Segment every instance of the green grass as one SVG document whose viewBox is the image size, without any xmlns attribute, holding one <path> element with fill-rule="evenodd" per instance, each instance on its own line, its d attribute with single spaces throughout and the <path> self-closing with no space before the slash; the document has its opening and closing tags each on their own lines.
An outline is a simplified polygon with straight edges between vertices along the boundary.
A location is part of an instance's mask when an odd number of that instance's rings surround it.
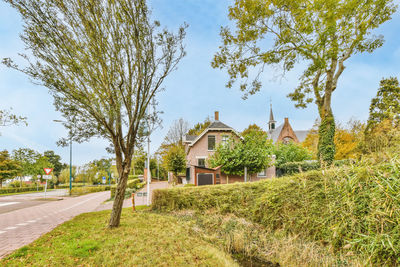
<svg viewBox="0 0 400 267">
<path fill-rule="evenodd" d="M 20 249 L 0 261 L 0 266 L 237 266 L 231 256 L 216 246 L 202 239 L 190 226 L 190 222 L 182 220 L 176 217 L 148 212 L 133 212 L 129 209 L 123 209 L 121 221 L 121 226 L 115 229 L 110 229 L 106 227 L 109 217 L 110 211 L 83 214 L 65 223 L 46 234 L 31 244 Z"/>
<path fill-rule="evenodd" d="M 75 196 L 85 195 L 86 194 L 110 190 L 110 186 L 106 185 L 107 186 L 91 186 L 77 187 L 73 187 L 71 191 L 71 194 Z"/>
<path fill-rule="evenodd" d="M 314 171 L 298 174 L 293 176 L 252 183 L 240 183 L 228 185 L 180 188 L 157 190 L 153 193 L 153 210 L 161 211 L 192 210 L 202 212 L 213 211 L 219 214 L 232 214 L 261 225 L 268 231 L 289 237 L 295 236 L 304 242 L 317 242 L 327 247 L 338 255 L 342 253 L 365 260 L 364 264 L 387 265 L 400 265 L 400 161 L 393 157 L 390 161 L 372 166 L 365 164 L 332 169 L 328 171 Z"/>
</svg>

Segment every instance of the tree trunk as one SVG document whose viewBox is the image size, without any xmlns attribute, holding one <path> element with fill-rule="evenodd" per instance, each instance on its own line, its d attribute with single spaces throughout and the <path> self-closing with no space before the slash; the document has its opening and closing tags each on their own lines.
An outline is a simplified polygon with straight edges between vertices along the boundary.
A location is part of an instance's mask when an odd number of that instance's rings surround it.
<svg viewBox="0 0 400 267">
<path fill-rule="evenodd" d="M 335 145 L 334 141 L 335 131 L 335 123 L 333 114 L 329 106 L 329 109 L 322 112 L 321 115 L 321 122 L 319 128 L 318 154 L 318 159 L 320 163 L 321 168 L 325 168 L 330 167 L 333 163 L 334 158 L 335 154 Z"/>
<path fill-rule="evenodd" d="M 119 226 L 120 224 L 120 219 L 125 195 L 126 185 L 127 187 L 127 182 L 130 170 L 130 161 L 128 160 L 129 164 L 128 165 L 125 161 L 122 165 L 120 162 L 120 166 L 122 166 L 120 173 L 120 177 L 117 186 L 111 215 L 109 223 L 109 228 L 114 228 Z M 117 158 L 117 166 L 119 165 L 118 161 L 121 162 L 121 161 L 122 160 Z"/>
</svg>

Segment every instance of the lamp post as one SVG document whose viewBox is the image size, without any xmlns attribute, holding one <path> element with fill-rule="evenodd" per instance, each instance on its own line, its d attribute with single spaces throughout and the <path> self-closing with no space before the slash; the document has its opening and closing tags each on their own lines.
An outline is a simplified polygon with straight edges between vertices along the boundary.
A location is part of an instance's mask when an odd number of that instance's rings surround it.
<svg viewBox="0 0 400 267">
<path fill-rule="evenodd" d="M 70 167 L 69 184 L 69 195 L 71 195 L 72 191 L 72 136 L 70 133 Z M 59 120 L 52 120 L 55 122 L 62 123 L 66 123 L 65 121 Z"/>
</svg>

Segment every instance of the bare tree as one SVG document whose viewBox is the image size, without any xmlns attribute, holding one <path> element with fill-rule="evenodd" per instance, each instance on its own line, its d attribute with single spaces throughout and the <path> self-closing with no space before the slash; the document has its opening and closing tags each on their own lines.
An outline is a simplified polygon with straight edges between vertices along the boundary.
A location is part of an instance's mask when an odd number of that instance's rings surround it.
<svg viewBox="0 0 400 267">
<path fill-rule="evenodd" d="M 183 137 L 189 130 L 189 124 L 187 121 L 182 118 L 179 119 L 174 121 L 174 122 L 171 126 L 165 138 L 164 143 L 167 144 L 171 144 L 182 145 L 183 143 Z"/>
<path fill-rule="evenodd" d="M 24 30 L 21 37 L 32 56 L 23 55 L 29 66 L 20 69 L 11 59 L 3 59 L 3 63 L 10 67 L 20 70 L 42 85 L 48 88 L 54 97 L 56 107 L 68 120 L 64 125 L 72 132 L 75 140 L 83 141 L 95 136 L 104 138 L 108 140 L 115 155 L 119 179 L 110 220 L 109 227 L 117 227 L 120 223 L 121 212 L 128 175 L 131 167 L 131 162 L 138 136 L 143 132 L 145 119 L 154 119 L 154 114 L 146 114 L 146 109 L 161 87 L 164 80 L 175 68 L 184 55 L 183 41 L 185 34 L 185 24 L 176 35 L 160 27 L 160 22 L 150 22 L 150 14 L 145 0 L 103 0 L 4 0 L 20 13 L 24 22 Z"/>
</svg>

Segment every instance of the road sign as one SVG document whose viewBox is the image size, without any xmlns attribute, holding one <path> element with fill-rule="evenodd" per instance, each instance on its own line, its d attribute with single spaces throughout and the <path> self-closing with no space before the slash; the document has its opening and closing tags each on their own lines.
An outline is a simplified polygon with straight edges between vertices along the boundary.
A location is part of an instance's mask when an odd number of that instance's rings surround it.
<svg viewBox="0 0 400 267">
<path fill-rule="evenodd" d="M 43 168 L 47 176 L 48 175 L 53 171 L 53 168 Z"/>
<path fill-rule="evenodd" d="M 52 176 L 50 175 L 43 175 L 43 179 L 49 180 L 47 179 L 52 179 Z"/>
<path fill-rule="evenodd" d="M 107 183 L 106 182 L 106 177 L 104 176 L 103 175 L 102 180 L 103 184 Z"/>
<path fill-rule="evenodd" d="M 38 177 L 40 180 L 41 176 L 42 175 L 37 175 L 37 179 Z"/>
</svg>

